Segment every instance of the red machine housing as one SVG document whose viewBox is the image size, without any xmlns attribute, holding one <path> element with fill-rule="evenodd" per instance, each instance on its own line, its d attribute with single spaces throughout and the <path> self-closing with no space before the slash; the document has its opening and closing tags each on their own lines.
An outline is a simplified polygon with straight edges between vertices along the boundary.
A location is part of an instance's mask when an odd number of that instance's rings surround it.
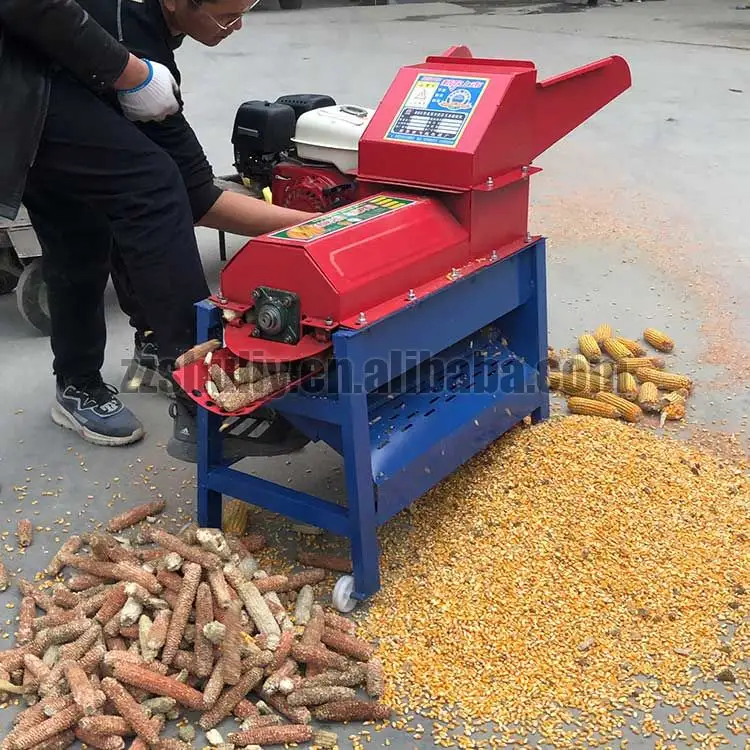
<svg viewBox="0 0 750 750">
<path fill-rule="evenodd" d="M 358 170 L 349 176 L 320 164 L 284 163 L 276 166 L 273 181 L 274 202 L 317 210 L 326 205 L 344 205 L 311 221 L 250 240 L 224 267 L 220 280 L 221 292 L 212 301 L 229 312 L 224 338 L 226 347 L 240 359 L 295 362 L 326 351 L 335 328 L 363 328 L 462 277 L 467 276 L 528 246 L 529 177 L 540 170 L 531 164 L 536 157 L 628 88 L 632 82 L 626 61 L 615 55 L 541 82 L 532 62 L 473 58 L 466 47 L 453 47 L 445 53 L 399 71 L 359 141 Z M 266 335 L 254 303 L 270 288 L 299 301 L 296 335 L 285 340 Z M 203 373 L 193 373 L 199 383 Z"/>
</svg>

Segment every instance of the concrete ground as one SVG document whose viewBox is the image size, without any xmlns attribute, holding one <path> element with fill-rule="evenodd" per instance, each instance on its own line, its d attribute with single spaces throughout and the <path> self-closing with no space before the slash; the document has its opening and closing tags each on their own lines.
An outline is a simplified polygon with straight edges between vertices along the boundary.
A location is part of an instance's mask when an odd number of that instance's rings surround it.
<svg viewBox="0 0 750 750">
<path fill-rule="evenodd" d="M 674 368 L 693 374 L 698 385 L 684 433 L 698 439 L 721 433 L 746 452 L 750 399 L 750 305 L 748 301 L 750 257 L 746 235 L 746 199 L 750 176 L 750 11 L 737 9 L 737 0 L 668 0 L 584 8 L 553 4 L 404 2 L 377 7 L 330 1 L 295 12 L 279 12 L 271 0 L 264 0 L 269 7 L 249 15 L 244 28 L 214 50 L 188 42 L 178 54 L 187 113 L 218 174 L 232 171 L 231 127 L 236 109 L 243 100 L 306 91 L 328 93 L 340 101 L 375 107 L 399 66 L 414 63 L 453 44 L 468 44 L 476 55 L 534 60 L 544 78 L 610 54 L 624 55 L 633 70 L 633 88 L 536 161 L 545 171 L 533 180 L 532 231 L 548 235 L 550 344 L 557 347 L 574 346 L 578 332 L 608 320 L 635 338 L 646 325 L 662 326 L 678 339 Z M 12 536 L 5 540 L 9 570 L 31 579 L 67 532 L 82 532 L 114 511 L 160 494 L 169 499 L 171 517 L 189 519 L 194 508 L 193 467 L 170 460 L 163 448 L 172 428 L 164 399 L 152 394 L 124 396 L 145 423 L 149 434 L 141 444 L 125 449 L 102 449 L 85 445 L 49 421 L 52 392 L 49 343 L 23 323 L 10 296 L 0 299 L 0 337 L 4 352 L 0 378 L 0 485 L 0 521 L 10 533 L 21 513 L 44 529 L 25 556 L 14 551 Z M 249 461 L 246 469 L 308 491 L 340 497 L 341 475 L 337 456 L 315 445 L 293 458 Z M 109 339 L 104 377 L 121 386 L 131 349 L 131 333 L 111 291 L 108 295 Z M 198 230 L 206 269 L 214 289 L 220 269 L 216 232 Z M 0 596 L 10 631 L 18 598 L 13 588 Z M 409 735 L 392 732 L 392 747 L 416 747 Z M 632 735 L 629 747 L 650 748 L 652 741 Z M 0 713 L 0 728 L 6 727 L 13 714 Z M 232 237 L 229 250 L 238 250 L 243 239 Z M 426 736 L 417 746 L 432 747 Z"/>
</svg>

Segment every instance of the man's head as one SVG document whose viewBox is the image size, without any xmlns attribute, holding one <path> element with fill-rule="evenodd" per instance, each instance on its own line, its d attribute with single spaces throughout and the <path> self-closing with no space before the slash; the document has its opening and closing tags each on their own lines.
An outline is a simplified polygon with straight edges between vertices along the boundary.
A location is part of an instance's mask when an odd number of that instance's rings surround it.
<svg viewBox="0 0 750 750">
<path fill-rule="evenodd" d="M 165 17 L 174 34 L 184 34 L 207 46 L 215 46 L 232 33 L 242 27 L 242 15 L 255 6 L 260 0 L 161 0 Z"/>
</svg>

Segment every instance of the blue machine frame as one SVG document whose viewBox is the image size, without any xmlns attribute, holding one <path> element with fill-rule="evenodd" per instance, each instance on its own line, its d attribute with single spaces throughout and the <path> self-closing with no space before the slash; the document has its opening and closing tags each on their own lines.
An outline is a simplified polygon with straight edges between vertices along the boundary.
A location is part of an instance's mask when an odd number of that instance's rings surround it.
<svg viewBox="0 0 750 750">
<path fill-rule="evenodd" d="M 396 313 L 356 330 L 338 330 L 332 335 L 333 353 L 331 371 L 273 402 L 273 407 L 313 440 L 323 440 L 343 457 L 347 500 L 344 506 L 238 471 L 222 458 L 221 417 L 199 408 L 198 427 L 198 523 L 220 529 L 223 494 L 344 536 L 351 541 L 355 599 L 367 599 L 381 588 L 376 529 L 516 424 L 530 416 L 533 423 L 548 418 L 546 273 L 545 238 L 537 238 L 518 252 L 454 282 L 434 294 L 411 301 Z M 218 308 L 206 301 L 197 304 L 198 342 L 221 337 L 221 318 Z"/>
</svg>

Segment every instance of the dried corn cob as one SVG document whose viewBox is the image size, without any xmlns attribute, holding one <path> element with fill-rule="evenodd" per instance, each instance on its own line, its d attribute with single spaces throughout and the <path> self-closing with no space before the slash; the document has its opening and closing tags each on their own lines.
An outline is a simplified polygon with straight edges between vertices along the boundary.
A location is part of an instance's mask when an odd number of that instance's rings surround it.
<svg viewBox="0 0 750 750">
<path fill-rule="evenodd" d="M 171 677 L 160 675 L 149 669 L 136 664 L 121 662 L 115 665 L 114 670 L 115 679 L 123 683 L 146 690 L 154 695 L 174 698 L 180 705 L 193 710 L 203 710 L 203 697 L 201 693 Z"/>
<path fill-rule="evenodd" d="M 200 360 L 204 359 L 208 354 L 213 352 L 221 347 L 221 342 L 215 339 L 198 344 L 182 354 L 175 360 L 175 369 L 179 369 Z"/>
<path fill-rule="evenodd" d="M 86 716 L 90 716 L 96 713 L 104 704 L 106 700 L 105 695 L 94 688 L 90 682 L 88 677 L 79 664 L 75 662 L 69 661 L 64 663 L 63 670 L 75 703 L 80 707 Z"/>
<path fill-rule="evenodd" d="M 199 565 L 206 570 L 210 570 L 221 568 L 222 562 L 218 556 L 187 544 L 178 538 L 162 530 L 150 527 L 144 530 L 144 535 L 146 539 L 180 555 L 185 560 L 190 561 Z"/>
<path fill-rule="evenodd" d="M 39 632 L 36 637 L 35 641 L 39 646 L 43 652 L 52 645 L 61 645 L 75 640 L 85 633 L 93 622 L 86 618 L 81 618 L 68 623 Z"/>
<path fill-rule="evenodd" d="M 336 628 L 325 627 L 321 637 L 321 642 L 326 646 L 339 653 L 352 658 L 356 660 L 366 662 L 371 658 L 374 652 L 374 648 L 368 643 Z"/>
<path fill-rule="evenodd" d="M 280 668 L 286 661 L 290 655 L 293 646 L 295 642 L 295 637 L 293 631 L 287 630 L 282 633 L 279 644 L 269 665 L 269 671 L 273 672 Z"/>
<path fill-rule="evenodd" d="M 52 613 L 36 618 L 33 622 L 33 631 L 38 632 L 53 627 L 57 626 L 80 619 L 82 615 L 78 610 L 62 610 L 58 609 Z"/>
<path fill-rule="evenodd" d="M 618 392 L 621 397 L 633 401 L 637 400 L 638 393 L 638 384 L 634 376 L 628 372 L 620 372 L 617 380 L 618 388 Z"/>
<path fill-rule="evenodd" d="M 261 594 L 253 583 L 246 581 L 235 587 L 244 604 L 247 611 L 255 625 L 260 633 L 272 634 L 280 637 L 281 631 L 278 624 Z"/>
<path fill-rule="evenodd" d="M 114 735 L 123 737 L 133 735 L 134 731 L 130 725 L 124 718 L 114 715 L 100 715 L 84 717 L 79 721 L 79 727 L 85 731 L 97 734 L 110 735 Z"/>
<path fill-rule="evenodd" d="M 155 516 L 163 512 L 166 506 L 166 501 L 162 499 L 139 505 L 109 520 L 106 528 L 111 532 L 116 533 L 130 527 L 151 516 Z"/>
<path fill-rule="evenodd" d="M 613 338 L 613 330 L 611 326 L 607 324 L 601 324 L 595 329 L 593 333 L 593 337 L 598 344 L 602 345 L 604 341 Z"/>
<path fill-rule="evenodd" d="M 196 596 L 196 631 L 194 649 L 194 673 L 201 678 L 208 678 L 212 672 L 214 659 L 212 643 L 207 639 L 204 633 L 204 626 L 213 621 L 213 604 L 210 587 L 204 582 L 200 582 Z"/>
<path fill-rule="evenodd" d="M 78 663 L 86 674 L 91 674 L 98 668 L 102 661 L 106 652 L 106 648 L 102 643 L 97 643 L 83 655 Z"/>
<path fill-rule="evenodd" d="M 28 750 L 74 727 L 83 715 L 81 708 L 74 704 L 59 711 L 53 716 L 31 727 L 20 729 L 11 733 L 6 739 L 6 745 L 9 750 Z"/>
<path fill-rule="evenodd" d="M 381 698 L 384 693 L 384 667 L 380 659 L 376 658 L 372 658 L 366 666 L 367 677 L 366 678 L 366 691 L 369 696 L 373 698 Z"/>
<path fill-rule="evenodd" d="M 594 393 L 604 390 L 612 390 L 612 384 L 608 381 L 600 376 L 589 373 L 576 372 L 563 374 L 550 372 L 548 375 L 548 381 L 551 389 L 569 395 L 589 396 Z"/>
<path fill-rule="evenodd" d="M 16 533 L 18 541 L 20 547 L 25 548 L 31 546 L 33 539 L 33 527 L 31 521 L 28 519 L 21 519 L 17 522 Z"/>
<path fill-rule="evenodd" d="M 580 353 L 585 357 L 588 362 L 595 363 L 600 361 L 602 354 L 598 343 L 594 336 L 588 334 L 584 334 L 579 337 L 578 345 Z"/>
<path fill-rule="evenodd" d="M 215 726 L 232 714 L 234 708 L 255 686 L 259 684 L 263 676 L 263 669 L 255 668 L 243 674 L 237 684 L 228 690 L 219 698 L 211 709 L 203 714 L 199 722 L 202 729 L 207 730 Z"/>
<path fill-rule="evenodd" d="M 382 704 L 354 699 L 346 701 L 334 702 L 321 706 L 313 710 L 313 717 L 319 721 L 336 722 L 367 721 L 383 721 L 389 718 L 391 714 L 390 708 Z"/>
<path fill-rule="evenodd" d="M 99 750 L 123 750 L 125 746 L 124 741 L 122 737 L 116 736 L 109 737 L 90 732 L 79 727 L 74 730 L 75 737 L 84 745 Z"/>
<path fill-rule="evenodd" d="M 237 387 L 231 377 L 217 364 L 212 364 L 209 368 L 209 376 L 218 389 L 220 393 L 225 391 L 230 392 L 236 391 Z"/>
<path fill-rule="evenodd" d="M 160 740 L 155 746 L 155 750 L 193 750 L 193 746 L 174 738 L 166 738 Z M 220 748 L 216 749 L 220 750 Z"/>
<path fill-rule="evenodd" d="M 590 372 L 590 366 L 589 362 L 583 354 L 577 354 L 566 360 L 563 367 L 563 372 L 567 373 L 580 372 Z"/>
<path fill-rule="evenodd" d="M 294 621 L 297 626 L 305 626 L 309 621 L 314 600 L 314 592 L 311 586 L 304 586 L 300 589 L 295 602 Z"/>
<path fill-rule="evenodd" d="M 279 694 L 275 694 L 265 698 L 270 707 L 286 718 L 294 724 L 303 725 L 310 723 L 312 716 L 310 710 L 305 707 L 290 707 L 286 697 Z"/>
<path fill-rule="evenodd" d="M 671 353 L 674 348 L 674 341 L 664 333 L 654 328 L 646 328 L 643 333 L 644 340 L 651 346 L 659 351 L 666 353 Z"/>
<path fill-rule="evenodd" d="M 288 385 L 290 378 L 289 373 L 275 373 L 253 383 L 240 385 L 237 391 L 221 393 L 217 402 L 223 410 L 230 413 L 246 407 Z"/>
<path fill-rule="evenodd" d="M 297 555 L 297 559 L 300 564 L 310 567 L 346 573 L 351 573 L 352 569 L 352 564 L 350 559 L 346 557 L 313 552 L 300 551 Z"/>
<path fill-rule="evenodd" d="M 235 369 L 233 374 L 234 382 L 238 385 L 255 382 L 263 377 L 264 373 L 262 368 L 253 363 L 249 363 L 246 365 Z"/>
<path fill-rule="evenodd" d="M 313 604 L 311 611 L 311 616 L 299 641 L 299 646 L 310 647 L 314 647 L 319 646 L 321 642 L 321 638 L 325 625 L 324 609 L 318 604 Z"/>
<path fill-rule="evenodd" d="M 290 575 L 285 583 L 281 587 L 277 589 L 277 592 L 286 592 L 298 590 L 304 586 L 308 585 L 312 586 L 325 580 L 327 574 L 325 570 L 318 568 L 311 568 Z"/>
<path fill-rule="evenodd" d="M 0 591 L 6 591 L 10 585 L 7 570 L 4 564 L 0 560 Z"/>
<path fill-rule="evenodd" d="M 574 414 L 593 416 L 616 419 L 620 419 L 620 413 L 615 407 L 593 399 L 577 397 L 572 397 L 567 400 L 567 405 L 570 412 Z"/>
<path fill-rule="evenodd" d="M 38 590 L 29 582 L 21 578 L 18 582 L 18 586 L 22 596 L 30 596 L 34 598 L 38 607 L 49 613 L 56 610 L 56 606 L 49 596 Z"/>
<path fill-rule="evenodd" d="M 615 365 L 616 372 L 628 372 L 633 373 L 642 368 L 653 368 L 663 370 L 665 366 L 664 360 L 658 357 L 635 357 L 619 360 Z"/>
<path fill-rule="evenodd" d="M 345 617 L 334 612 L 329 611 L 325 613 L 324 620 L 326 627 L 339 630 L 353 636 L 356 632 L 357 626 L 355 622 Z"/>
<path fill-rule="evenodd" d="M 344 671 L 349 665 L 349 660 L 341 654 L 330 651 L 322 645 L 315 647 L 307 647 L 299 643 L 292 648 L 292 656 L 297 662 L 306 663 L 312 663 L 322 667 Z"/>
<path fill-rule="evenodd" d="M 223 661 L 220 657 L 214 665 L 213 670 L 203 689 L 203 705 L 205 710 L 211 710 L 220 696 L 224 687 L 223 670 Z"/>
<path fill-rule="evenodd" d="M 31 654 L 26 654 L 24 657 L 24 666 L 27 672 L 31 673 L 37 681 L 39 684 L 50 677 L 50 668 L 39 658 Z M 8 680 L 10 678 L 6 677 L 4 679 Z"/>
<path fill-rule="evenodd" d="M 234 596 L 225 578 L 222 570 L 215 570 L 207 572 L 208 583 L 219 608 L 223 610 L 228 608 Z"/>
<path fill-rule="evenodd" d="M 663 372 L 663 371 L 651 368 L 642 368 L 635 372 L 636 379 L 640 382 L 651 381 L 659 388 L 664 390 L 673 391 L 681 389 L 685 389 L 689 392 L 692 388 L 692 380 L 687 376 L 679 374 Z"/>
<path fill-rule="evenodd" d="M 658 390 L 655 384 L 649 381 L 646 381 L 640 385 L 638 396 L 638 402 L 643 410 L 651 412 L 658 412 L 660 408 L 659 403 L 659 397 Z"/>
<path fill-rule="evenodd" d="M 632 352 L 623 344 L 614 338 L 604 339 L 602 343 L 602 347 L 610 357 L 615 360 L 631 357 L 633 356 Z"/>
<path fill-rule="evenodd" d="M 184 572 L 182 589 L 178 596 L 178 600 L 171 617 L 169 628 L 161 659 L 164 664 L 169 665 L 179 647 L 180 642 L 191 612 L 201 577 L 201 566 L 192 562 L 187 562 L 183 567 Z"/>
<path fill-rule="evenodd" d="M 74 609 L 80 602 L 80 596 L 70 591 L 67 587 L 62 584 L 56 584 L 53 588 L 52 599 L 55 604 L 66 609 Z"/>
<path fill-rule="evenodd" d="M 617 341 L 624 345 L 631 353 L 635 357 L 642 357 L 647 354 L 646 350 L 636 341 L 634 340 L 622 337 L 615 337 Z"/>
<path fill-rule="evenodd" d="M 158 724 L 152 721 L 144 709 L 116 679 L 105 677 L 102 681 L 102 689 L 121 717 L 125 719 L 139 738 L 149 745 L 155 744 L 159 738 Z"/>
<path fill-rule="evenodd" d="M 315 686 L 296 690 L 287 696 L 287 700 L 290 706 L 294 707 L 303 706 L 309 707 L 316 706 L 336 701 L 350 700 L 356 698 L 356 691 L 351 688 L 339 686 Z"/>
<path fill-rule="evenodd" d="M 250 513 L 250 508 L 249 504 L 243 501 L 233 499 L 228 502 L 222 516 L 222 528 L 225 534 L 232 534 L 239 537 L 243 536 L 246 532 Z"/>
<path fill-rule="evenodd" d="M 159 570 L 157 573 L 157 579 L 164 588 L 170 591 L 177 593 L 180 591 L 182 584 L 182 576 L 177 573 L 164 570 Z"/>
<path fill-rule="evenodd" d="M 278 692 L 280 684 L 282 680 L 293 675 L 299 670 L 294 660 L 287 658 L 280 666 L 273 670 L 265 681 L 261 690 L 261 694 L 266 698 Z"/>
<path fill-rule="evenodd" d="M 75 554 L 81 548 L 83 541 L 81 537 L 77 535 L 73 535 L 66 540 L 52 558 L 45 571 L 49 576 L 54 577 L 60 574 L 64 566 L 62 559 L 65 556 Z"/>
<path fill-rule="evenodd" d="M 619 412 L 623 419 L 629 422 L 634 423 L 638 422 L 643 415 L 641 408 L 636 404 L 626 399 L 614 394 L 608 393 L 597 393 L 594 399 L 615 407 Z"/>
<path fill-rule="evenodd" d="M 284 575 L 273 575 L 258 579 L 253 583 L 262 595 L 269 592 L 275 592 L 281 589 L 288 581 L 288 577 Z"/>
<path fill-rule="evenodd" d="M 369 665 L 377 661 L 373 659 L 366 664 L 362 663 L 355 663 L 344 671 L 330 670 L 325 671 L 313 677 L 307 676 L 300 687 L 304 688 L 326 685 L 332 686 L 356 687 L 366 682 L 368 675 Z"/>
<path fill-rule="evenodd" d="M 258 708 L 247 699 L 243 699 L 233 708 L 233 713 L 235 717 L 241 720 L 246 720 L 252 717 L 259 717 L 260 715 Z"/>
<path fill-rule="evenodd" d="M 313 733 L 312 727 L 305 725 L 282 725 L 284 726 L 256 727 L 240 732 L 229 733 L 227 737 L 229 742 L 239 746 L 258 745 L 285 745 L 291 743 L 302 743 L 312 741 Z"/>
<path fill-rule="evenodd" d="M 236 685 L 240 681 L 241 673 L 241 667 L 240 648 L 242 640 L 240 618 L 242 603 L 234 599 L 225 613 L 224 624 L 226 628 L 226 634 L 221 646 L 221 651 L 224 670 L 223 675 L 226 685 Z"/>
<path fill-rule="evenodd" d="M 28 644 L 34 637 L 34 626 L 36 610 L 36 603 L 33 597 L 28 596 L 24 596 L 21 601 L 19 608 L 19 625 L 16 634 L 16 644 L 21 645 Z"/>
</svg>

